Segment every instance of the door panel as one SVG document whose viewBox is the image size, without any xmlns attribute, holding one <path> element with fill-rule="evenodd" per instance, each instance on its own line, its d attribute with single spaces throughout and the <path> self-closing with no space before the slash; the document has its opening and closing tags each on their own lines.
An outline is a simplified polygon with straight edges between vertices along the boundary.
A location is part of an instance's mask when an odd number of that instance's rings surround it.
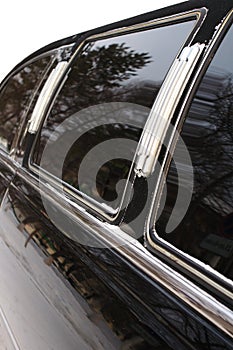
<svg viewBox="0 0 233 350">
<path fill-rule="evenodd" d="M 65 349 L 73 349 L 73 344 L 84 340 L 95 348 L 99 342 L 106 344 L 97 348 L 114 349 L 124 345 L 131 344 L 133 349 L 168 349 L 172 348 L 187 349 L 206 349 L 206 347 L 222 349 L 230 348 L 215 328 L 206 325 L 205 321 L 188 309 L 165 290 L 144 275 L 137 269 L 112 249 L 96 248 L 81 245 L 65 235 L 51 223 L 45 211 L 35 179 L 20 170 L 10 187 L 4 201 L 1 214 L 6 222 L 5 231 L 1 234 L 5 245 L 10 246 L 18 267 L 12 270 L 10 276 L 17 275 L 17 281 L 11 278 L 5 285 L 11 283 L 10 290 L 17 290 L 17 301 L 13 303 L 15 308 L 23 318 L 23 307 L 31 316 L 25 320 L 24 327 L 29 328 L 33 320 L 33 333 L 32 338 L 46 334 L 46 340 L 51 347 L 60 342 L 60 333 L 64 335 L 63 340 L 67 342 Z M 91 225 L 89 233 L 84 227 L 81 220 L 73 221 L 67 212 L 68 219 L 72 220 L 72 230 L 80 234 L 91 235 Z M 59 204 L 59 198 L 55 201 L 50 197 L 51 204 L 59 214 L 62 210 Z M 25 343 L 23 336 L 15 326 L 19 338 Z M 53 340 L 49 339 L 49 334 L 54 334 Z M 11 295 L 12 301 L 16 295 Z M 62 320 L 66 326 L 62 326 Z"/>
<path fill-rule="evenodd" d="M 1 281 L 0 304 L 20 349 L 95 349 L 114 349 L 119 348 L 118 341 L 114 336 L 91 310 L 85 302 L 77 293 L 74 295 L 69 284 L 65 280 L 62 274 L 56 272 L 57 268 L 56 264 L 51 266 L 50 260 L 45 253 L 46 249 L 53 253 L 54 248 L 53 244 L 59 244 L 53 240 L 46 233 L 51 231 L 40 218 L 40 213 L 30 209 L 29 200 L 19 195 L 15 186 L 11 185 L 0 212 L 1 227 L 0 238 L 0 261 L 1 265 L 0 276 Z M 29 237 L 33 238 L 28 244 Z"/>
<path fill-rule="evenodd" d="M 15 173 L 16 166 L 8 156 L 4 152 L 0 150 L 0 204 L 2 200 L 9 184 L 13 178 Z"/>
</svg>

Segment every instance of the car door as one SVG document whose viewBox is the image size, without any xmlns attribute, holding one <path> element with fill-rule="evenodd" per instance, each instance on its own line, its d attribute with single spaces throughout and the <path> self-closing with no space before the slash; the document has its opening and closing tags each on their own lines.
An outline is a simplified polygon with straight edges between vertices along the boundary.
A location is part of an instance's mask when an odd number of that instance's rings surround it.
<svg viewBox="0 0 233 350">
<path fill-rule="evenodd" d="M 192 2 L 86 33 L 76 42 L 76 50 L 68 64 L 62 60 L 51 75 L 38 103 L 35 107 L 27 135 L 18 146 L 18 152 L 23 158 L 23 166 L 19 168 L 2 203 L 2 210 L 7 221 L 4 237 L 7 246 L 14 247 L 18 279 L 16 292 L 12 280 L 6 281 L 11 291 L 9 298 L 12 306 L 7 306 L 5 312 L 17 340 L 22 348 L 38 349 L 44 348 L 69 349 L 84 348 L 182 349 L 231 348 L 230 340 L 200 312 L 192 307 L 198 301 L 195 291 L 199 286 L 187 279 L 178 271 L 151 254 L 144 246 L 144 230 L 152 193 L 147 193 L 151 188 L 144 176 L 136 176 L 134 171 L 136 150 L 145 124 L 152 112 L 154 103 L 163 93 L 175 68 L 186 65 L 191 51 L 194 55 L 179 91 L 173 90 L 176 97 L 172 112 L 179 107 L 179 102 L 184 96 L 196 70 L 200 65 L 205 43 L 211 39 L 216 26 L 225 14 L 222 8 L 213 24 L 213 10 L 206 9 L 211 3 L 202 1 L 200 9 Z M 202 23 L 204 28 L 201 36 L 199 32 Z M 14 319 L 17 310 L 18 319 Z"/>
<path fill-rule="evenodd" d="M 100 30 L 99 36 L 89 33 L 77 45 L 76 51 L 69 65 L 63 60 L 56 66 L 47 81 L 33 112 L 28 131 L 25 151 L 19 146 L 19 153 L 24 154 L 23 167 L 19 168 L 2 205 L 9 225 L 19 228 L 10 236 L 4 235 L 8 245 L 12 245 L 17 252 L 20 265 L 27 269 L 37 288 L 28 285 L 34 304 L 27 321 L 21 323 L 23 328 L 34 319 L 34 327 L 31 331 L 33 336 L 37 338 L 36 333 L 42 334 L 51 348 L 73 348 L 74 344 L 83 341 L 80 332 L 85 335 L 86 342 L 97 349 L 99 342 L 108 342 L 114 347 L 133 344 L 146 347 L 163 346 L 169 348 L 165 343 L 163 338 L 167 339 L 168 343 L 183 346 L 181 341 L 171 327 L 166 328 L 166 321 L 153 311 L 147 315 L 140 302 L 134 303 L 131 295 L 111 281 L 109 274 L 102 273 L 101 269 L 108 261 L 114 269 L 117 265 L 124 276 L 132 274 L 120 256 L 110 255 L 106 249 L 108 242 L 102 241 L 107 230 L 119 229 L 115 223 L 123 215 L 124 207 L 120 209 L 121 199 L 131 168 L 134 155 L 143 127 L 169 68 L 197 23 L 203 15 L 202 11 L 192 11 L 168 17 L 164 16 L 153 21 L 140 22 L 119 31 L 118 35 L 113 31 Z M 94 309 L 93 315 L 88 321 L 84 310 L 80 311 L 78 291 Z M 86 155 L 91 157 L 79 180 L 76 175 Z M 26 346 L 27 340 L 23 338 L 22 331 L 14 327 L 20 342 Z M 150 337 L 150 331 L 145 323 L 147 316 L 152 323 L 154 337 Z M 142 285 L 143 294 L 150 285 L 141 281 L 135 275 L 135 280 Z M 142 324 L 134 314 L 136 310 L 142 310 L 143 320 Z M 50 326 L 47 320 L 53 318 L 57 309 L 57 316 L 53 322 L 57 327 Z M 46 149 L 49 144 L 48 139 L 58 141 L 51 149 Z M 26 305 L 21 286 L 19 296 L 22 305 Z M 64 164 L 63 177 L 59 178 L 59 167 Z M 168 50 L 168 40 L 173 32 L 174 39 Z M 91 180 L 97 169 L 97 186 Z M 38 288 L 47 299 L 43 301 L 38 292 Z M 117 190 L 116 185 L 121 179 L 123 185 Z M 61 319 L 68 327 L 61 328 Z M 49 331 L 53 333 L 53 339 L 48 338 Z M 100 172 L 96 167 L 102 161 Z M 93 330 L 86 335 L 86 328 Z M 109 326 L 108 337 L 104 334 Z M 161 302 L 166 300 L 161 294 Z M 9 312 L 7 317 L 14 319 Z M 74 295 L 70 294 L 71 285 Z M 98 154 L 104 157 L 98 160 Z M 133 276 L 129 280 L 134 283 Z M 151 47 L 151 42 L 157 43 Z M 60 337 L 64 333 L 62 341 Z"/>
<path fill-rule="evenodd" d="M 34 256 L 30 265 L 26 266 L 22 252 L 25 248 L 18 239 L 18 234 L 23 228 L 17 223 L 13 224 L 8 215 L 12 203 L 14 209 L 13 215 L 20 215 L 21 220 L 23 215 L 20 211 L 22 203 L 18 204 L 15 198 L 11 204 L 9 200 L 11 193 L 11 187 L 18 170 L 22 164 L 26 141 L 25 137 L 27 128 L 30 124 L 30 119 L 38 98 L 50 73 L 61 59 L 68 58 L 73 45 L 66 45 L 36 54 L 26 60 L 14 70 L 5 80 L 2 85 L 0 104 L 1 129 L 0 134 L 0 196 L 1 201 L 0 216 L 1 228 L 0 232 L 1 262 L 0 319 L 1 333 L 0 331 L 1 345 L 9 348 L 32 349 L 35 343 L 34 333 L 30 331 L 30 324 L 34 330 L 35 312 L 28 312 L 28 306 L 32 311 L 34 307 L 38 315 L 46 305 L 41 299 L 39 290 L 31 282 L 30 271 L 28 267 L 36 263 Z M 70 335 L 71 341 L 64 338 L 64 323 L 56 316 L 56 312 L 49 310 L 47 320 L 53 324 L 57 334 L 61 329 L 59 342 L 62 350 L 70 343 L 70 348 L 76 348 L 77 342 L 73 340 L 72 331 Z M 46 332 L 44 330 L 40 343 L 37 338 L 36 348 L 49 348 Z M 85 348 L 84 342 L 80 342 L 80 347 Z M 23 344 L 21 338 L 25 338 Z M 25 325 L 24 319 L 28 320 Z"/>
</svg>

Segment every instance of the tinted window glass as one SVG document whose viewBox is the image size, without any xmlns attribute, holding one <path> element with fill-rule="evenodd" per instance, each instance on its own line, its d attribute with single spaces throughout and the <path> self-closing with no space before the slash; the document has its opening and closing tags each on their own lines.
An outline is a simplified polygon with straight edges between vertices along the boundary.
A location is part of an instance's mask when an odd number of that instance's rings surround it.
<svg viewBox="0 0 233 350">
<path fill-rule="evenodd" d="M 58 125 L 69 119 L 72 121 L 56 131 L 51 138 L 56 141 L 55 156 L 48 160 L 46 170 L 57 176 L 56 170 L 57 164 L 62 161 L 59 157 L 63 151 L 65 142 L 64 133 L 68 133 L 72 130 L 77 129 L 77 137 L 71 144 L 64 160 L 63 172 L 62 176 L 64 181 L 83 193 L 102 203 L 109 204 L 114 208 L 118 206 L 117 191 L 123 191 L 123 187 L 117 190 L 117 183 L 121 180 L 127 178 L 136 146 L 150 109 L 168 69 L 194 25 L 193 21 L 172 25 L 90 42 L 86 43 L 77 57 L 69 74 L 68 78 L 55 102 L 38 139 L 33 158 L 34 163 L 40 164 L 43 151 L 50 135 L 54 132 Z M 79 177 L 81 164 L 88 157 L 89 162 Z M 115 140 L 115 146 L 105 143 L 105 147 L 101 149 L 100 145 L 109 140 Z M 145 107 L 143 108 L 135 107 L 136 104 Z M 120 140 L 133 141 L 128 143 Z M 105 105 L 111 102 L 111 106 Z M 97 153 L 93 152 L 94 148 Z"/>
<path fill-rule="evenodd" d="M 208 264 L 229 278 L 233 278 L 233 64 L 232 55 L 233 29 L 231 28 L 220 46 L 201 83 L 193 101 L 182 131 L 181 136 L 185 142 L 192 160 L 194 175 L 194 189 L 190 206 L 185 217 L 179 226 L 172 232 L 166 234 L 166 226 L 175 203 L 178 186 L 182 186 L 177 176 L 177 170 L 173 162 L 170 168 L 167 180 L 167 198 L 165 208 L 157 224 L 157 231 L 159 235 L 183 251 Z M 190 169 L 180 156 L 180 168 L 188 173 Z"/>
<path fill-rule="evenodd" d="M 9 151 L 23 115 L 26 115 L 30 106 L 31 101 L 42 78 L 43 74 L 51 59 L 52 58 L 47 56 L 36 61 L 28 65 L 23 68 L 17 73 L 10 78 L 2 90 L 0 94 L 0 147 L 7 151 Z"/>
</svg>

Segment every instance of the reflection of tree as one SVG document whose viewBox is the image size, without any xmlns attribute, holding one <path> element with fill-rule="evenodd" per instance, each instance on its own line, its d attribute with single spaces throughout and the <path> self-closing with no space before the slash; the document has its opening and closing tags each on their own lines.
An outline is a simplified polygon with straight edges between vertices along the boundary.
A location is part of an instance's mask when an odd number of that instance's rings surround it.
<svg viewBox="0 0 233 350">
<path fill-rule="evenodd" d="M 3 89 L 1 93 L 0 104 L 0 119 L 1 123 L 0 130 L 0 138 L 9 148 L 13 139 L 22 116 L 27 110 L 30 106 L 30 101 L 32 98 L 34 93 L 38 87 L 38 83 L 41 79 L 44 71 L 50 60 L 50 57 L 44 57 L 36 62 L 29 65 L 25 67 L 19 72 L 14 75 Z"/>
<path fill-rule="evenodd" d="M 131 97 L 126 85 L 130 85 L 132 95 L 134 93 L 130 78 L 135 77 L 141 69 L 150 62 L 150 56 L 146 53 L 139 53 L 125 45 L 124 43 L 98 46 L 92 43 L 86 46 L 76 60 L 65 84 L 55 103 L 48 119 L 46 129 L 42 128 L 42 134 L 40 140 L 40 150 L 41 154 L 48 137 L 48 130 L 52 132 L 56 126 L 72 115 L 88 107 L 97 105 L 103 103 L 117 101 L 131 101 L 136 97 Z M 100 143 L 113 138 L 123 138 L 137 141 L 141 133 L 141 128 L 145 121 L 144 117 L 138 128 L 130 126 L 128 120 L 129 116 L 125 111 L 121 110 L 121 115 L 125 114 L 125 125 L 120 124 L 117 119 L 117 113 L 114 118 L 112 112 L 111 115 L 101 115 L 102 126 L 95 129 L 95 123 L 96 117 L 95 113 L 89 114 L 86 119 L 78 117 L 74 128 L 86 128 L 86 132 L 84 136 L 77 140 L 71 148 L 65 160 L 64 167 L 63 179 L 74 187 L 78 188 L 78 173 L 80 165 L 87 153 Z M 127 177 L 130 166 L 130 161 L 119 159 L 110 162 L 103 167 L 97 177 L 98 187 L 99 193 L 107 198 L 116 198 L 117 194 L 115 190 L 115 186 L 118 181 Z M 86 181 L 81 187 L 82 192 L 95 197 L 96 192 L 96 188 L 93 189 L 93 184 L 89 185 L 87 173 Z M 62 130 L 57 147 L 63 147 L 62 137 L 62 133 L 68 130 Z M 40 163 L 40 154 L 36 162 Z M 111 125 L 109 125 L 109 118 L 111 118 Z M 133 159 L 134 148 L 131 153 Z M 150 103 L 147 98 L 146 103 Z M 130 116 L 136 118 L 136 116 Z"/>
<path fill-rule="evenodd" d="M 105 323 L 106 330 L 110 329 L 114 333 L 120 344 L 122 349 L 136 348 L 139 349 L 153 349 L 159 345 L 162 349 L 170 350 L 169 346 L 165 344 L 164 339 L 160 339 L 156 335 L 152 336 L 152 332 L 148 325 L 140 322 L 131 309 L 120 297 L 121 293 L 114 292 L 114 288 L 109 288 L 106 281 L 113 285 L 112 279 L 108 275 L 108 267 L 119 266 L 118 261 L 114 255 L 110 253 L 109 263 L 107 260 L 109 258 L 103 254 L 105 249 L 92 248 L 87 246 L 83 246 L 72 240 L 63 234 L 47 220 L 48 218 L 36 211 L 24 201 L 17 191 L 15 192 L 11 187 L 9 196 L 8 211 L 11 210 L 15 218 L 18 222 L 18 234 L 26 236 L 25 249 L 33 242 L 33 247 L 37 246 L 36 252 L 39 248 L 40 258 L 44 257 L 44 263 L 49 266 L 53 264 L 53 268 L 59 276 L 66 280 L 66 287 L 76 294 L 81 295 L 90 307 L 91 313 L 91 317 Z M 27 267 L 33 280 L 37 281 L 41 291 L 50 298 L 50 303 L 57 307 L 59 304 L 59 310 L 63 312 L 63 316 L 70 322 L 75 324 L 75 310 L 72 311 L 73 303 L 69 295 L 66 300 L 56 295 L 52 297 L 47 288 L 48 284 L 44 283 L 43 266 L 39 265 L 34 269 L 30 259 L 30 255 L 25 254 L 20 245 L 15 245 L 18 256 Z M 161 303 L 163 310 L 157 307 L 162 315 L 168 316 L 167 308 L 172 311 L 175 306 L 167 301 L 167 298 L 161 296 L 165 302 Z M 37 203 L 37 195 L 32 189 L 25 186 L 25 191 L 28 191 L 28 199 L 34 204 L 40 204 L 40 198 Z M 71 221 L 69 215 L 66 222 L 70 222 L 78 237 L 80 233 L 88 234 L 82 227 Z M 169 325 L 168 335 L 172 332 L 173 327 Z M 122 270 L 124 265 L 121 264 L 118 273 Z M 68 228 L 66 232 L 70 232 Z M 75 328 L 79 332 L 79 328 Z"/>
<path fill-rule="evenodd" d="M 47 265 L 53 265 L 53 269 L 59 277 L 66 281 L 66 286 L 75 294 L 81 295 L 91 308 L 91 320 L 100 320 L 116 335 L 122 349 L 156 349 L 171 350 L 169 343 L 174 349 L 174 343 L 179 350 L 181 343 L 181 339 L 186 339 L 184 344 L 190 344 L 199 349 L 225 349 L 225 344 L 205 328 L 198 318 L 192 316 L 155 286 L 144 279 L 130 265 L 126 263 L 110 249 L 98 248 L 83 246 L 72 240 L 58 230 L 38 208 L 41 204 L 39 194 L 33 189 L 25 184 L 24 190 L 27 195 L 28 203 L 18 190 L 23 185 L 19 181 L 16 187 L 9 188 L 7 212 L 11 213 L 18 224 L 18 235 L 26 239 L 25 248 L 29 249 L 31 243 L 34 254 L 26 254 L 16 236 L 11 242 L 11 234 L 5 241 L 11 246 L 19 260 L 30 273 L 31 279 L 35 281 L 43 294 L 48 296 L 50 303 L 60 310 L 68 322 L 75 321 L 76 309 L 68 293 L 65 300 L 62 293 L 51 293 L 51 286 L 62 288 L 60 283 L 55 285 L 53 280 L 48 283 L 44 276 L 43 261 Z M 66 216 L 68 226 L 72 225 L 77 239 L 82 231 L 85 236 L 89 234 L 83 227 Z M 145 299 L 147 303 L 147 309 L 145 305 Z M 38 261 L 36 256 L 39 252 Z M 74 328 L 79 332 L 78 327 Z"/>
<path fill-rule="evenodd" d="M 82 87 L 89 91 L 89 88 L 94 88 L 94 91 L 105 92 L 106 89 L 120 86 L 120 82 L 129 79 L 132 75 L 136 75 L 136 71 L 144 67 L 149 62 L 149 55 L 146 53 L 138 53 L 123 44 L 112 44 L 107 47 L 103 46 L 95 48 L 93 44 L 89 44 L 83 52 L 78 61 L 78 69 L 82 74 L 84 78 L 83 85 Z M 91 79 L 86 83 L 86 73 Z"/>
<path fill-rule="evenodd" d="M 65 118 L 78 111 L 87 107 L 101 103 L 117 101 L 117 90 L 124 85 L 124 82 L 137 75 L 137 72 L 150 62 L 150 56 L 146 53 L 138 53 L 128 47 L 124 44 L 112 44 L 108 46 L 97 46 L 92 43 L 87 45 L 77 59 L 72 69 L 67 82 L 65 85 L 54 106 L 50 118 L 50 123 L 54 126 L 54 120 L 58 123 Z"/>
<path fill-rule="evenodd" d="M 199 206 L 200 201 L 207 197 L 213 207 L 213 201 L 216 202 L 215 209 L 220 216 L 228 213 L 228 207 L 232 208 L 233 198 L 233 192 L 231 186 L 233 173 L 231 164 L 233 161 L 233 151 L 232 147 L 233 137 L 233 92 L 232 75 L 219 73 L 215 71 L 215 73 L 210 73 L 204 78 L 205 89 L 202 91 L 204 99 L 200 98 L 199 103 L 204 101 L 209 107 L 209 114 L 206 125 L 206 129 L 202 138 L 198 140 L 199 144 L 195 146 L 196 150 L 192 157 L 193 164 L 195 168 L 195 175 L 197 184 L 194 202 Z M 217 80 L 218 85 L 213 84 L 214 80 Z M 204 129 L 202 125 L 202 133 Z"/>
<path fill-rule="evenodd" d="M 220 117 L 215 121 L 217 121 L 217 125 L 222 132 L 224 132 L 226 138 L 226 142 L 232 145 L 233 141 L 233 74 L 231 74 L 224 77 L 224 81 L 225 85 L 223 89 L 218 92 L 218 99 L 216 105 L 216 114 Z M 231 155 L 228 153 L 229 156 L 233 156 Z M 232 151 L 232 147 L 230 150 Z"/>
</svg>

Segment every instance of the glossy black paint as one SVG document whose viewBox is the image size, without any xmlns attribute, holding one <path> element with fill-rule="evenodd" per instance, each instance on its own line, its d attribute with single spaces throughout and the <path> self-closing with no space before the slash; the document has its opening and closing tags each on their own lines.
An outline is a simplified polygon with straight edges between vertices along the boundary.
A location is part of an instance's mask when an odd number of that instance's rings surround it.
<svg viewBox="0 0 233 350">
<path fill-rule="evenodd" d="M 169 349 L 162 340 L 166 335 L 170 344 L 176 343 L 181 344 L 174 334 L 169 335 L 163 323 L 157 320 L 153 320 L 153 328 L 149 327 L 145 321 L 148 316 L 144 315 L 141 322 L 136 318 L 134 313 L 144 308 L 135 304 L 133 299 L 126 294 L 125 290 L 126 286 L 118 286 L 115 281 L 116 275 L 113 279 L 109 277 L 120 268 L 121 272 L 125 265 L 116 257 L 112 251 L 108 257 L 108 250 L 90 248 L 82 246 L 66 237 L 50 222 L 44 213 L 43 205 L 39 194 L 33 187 L 20 176 L 16 176 L 15 180 L 10 187 L 1 209 L 6 210 L 7 220 L 14 220 L 18 229 L 16 234 L 24 236 L 25 244 L 21 249 L 20 253 L 23 257 L 26 253 L 28 244 L 36 244 L 38 248 L 42 253 L 41 260 L 51 269 L 51 265 L 64 277 L 69 281 L 68 288 L 80 293 L 86 300 L 105 320 L 117 336 L 121 339 L 122 343 L 138 338 L 138 342 L 142 348 L 148 349 L 156 347 L 160 345 L 165 349 Z M 82 232 L 88 234 L 81 226 L 76 225 L 71 228 L 78 233 Z M 125 278 L 126 270 L 121 278 Z M 52 206 L 57 206 L 53 201 Z M 159 334 L 154 330 L 159 329 Z M 130 305 L 134 307 L 132 311 Z M 72 221 L 71 225 L 75 225 Z"/>
<path fill-rule="evenodd" d="M 135 346 L 134 349 L 171 349 L 175 348 L 184 349 L 231 349 L 231 341 L 200 317 L 189 309 L 180 301 L 175 298 L 161 286 L 156 284 L 118 254 L 113 249 L 93 248 L 81 245 L 68 238 L 53 225 L 46 216 L 38 189 L 31 185 L 22 174 L 16 176 L 8 191 L 1 209 L 6 210 L 6 220 L 14 220 L 17 230 L 17 234 L 24 236 L 25 246 L 20 248 L 22 257 L 26 254 L 28 244 L 36 244 L 41 256 L 41 261 L 48 265 L 48 269 L 55 268 L 61 276 L 65 277 L 69 283 L 68 288 L 80 293 L 86 300 L 103 318 L 123 343 L 132 341 L 137 338 L 139 347 Z M 77 233 L 90 234 L 78 223 L 71 222 L 72 230 Z M 55 210 L 61 210 L 54 200 L 50 201 Z"/>
<path fill-rule="evenodd" d="M 41 288 L 41 293 L 45 295 L 44 284 L 43 268 L 46 264 L 48 281 L 55 274 L 59 279 L 53 285 L 54 291 L 59 290 L 61 281 L 65 288 L 65 298 L 71 307 L 75 307 L 74 299 L 80 303 L 80 294 L 92 310 L 90 320 L 106 334 L 105 326 L 111 330 L 110 339 L 118 338 L 116 348 L 138 349 L 198 349 L 232 349 L 233 343 L 231 339 L 170 292 L 147 276 L 138 268 L 122 256 L 113 248 L 100 249 L 80 245 L 58 229 L 50 220 L 47 215 L 41 199 L 38 177 L 30 173 L 26 167 L 20 168 L 18 163 L 1 153 L 0 158 L 0 188 L 1 212 L 6 223 L 10 223 L 15 231 L 9 232 L 11 249 L 28 270 L 32 280 Z M 152 12 L 148 14 L 107 26 L 60 41 L 37 52 L 31 58 L 55 47 L 75 42 L 76 46 L 87 36 L 127 25 L 133 24 L 190 10 L 197 7 L 211 7 L 208 12 L 206 21 L 193 39 L 193 43 L 210 40 L 216 27 L 232 7 L 232 1 L 206 1 L 191 1 L 162 10 Z M 66 209 L 67 217 L 67 226 L 74 235 L 89 235 L 93 240 L 93 234 L 83 223 L 82 213 L 76 212 L 77 220 L 73 219 L 71 209 L 61 202 L 59 196 L 45 185 L 42 190 L 47 194 L 52 208 L 59 213 Z M 59 303 L 55 305 L 63 315 L 66 322 L 71 325 L 78 334 L 78 327 L 72 317 L 66 309 L 66 303 L 62 304 L 58 298 Z M 124 216 L 125 223 L 131 220 L 134 213 L 138 211 L 138 204 L 135 200 Z M 30 246 L 34 247 L 35 259 L 29 260 L 27 252 Z M 39 273 L 35 274 L 33 270 L 34 263 L 38 264 Z M 16 236 L 20 238 L 21 246 L 12 238 Z M 22 162 L 22 156 L 15 159 Z M 18 151 L 22 155 L 24 150 Z"/>
<path fill-rule="evenodd" d="M 3 199 L 5 192 L 14 176 L 16 166 L 11 163 L 7 157 L 2 153 L 0 159 L 0 202 Z"/>
</svg>

